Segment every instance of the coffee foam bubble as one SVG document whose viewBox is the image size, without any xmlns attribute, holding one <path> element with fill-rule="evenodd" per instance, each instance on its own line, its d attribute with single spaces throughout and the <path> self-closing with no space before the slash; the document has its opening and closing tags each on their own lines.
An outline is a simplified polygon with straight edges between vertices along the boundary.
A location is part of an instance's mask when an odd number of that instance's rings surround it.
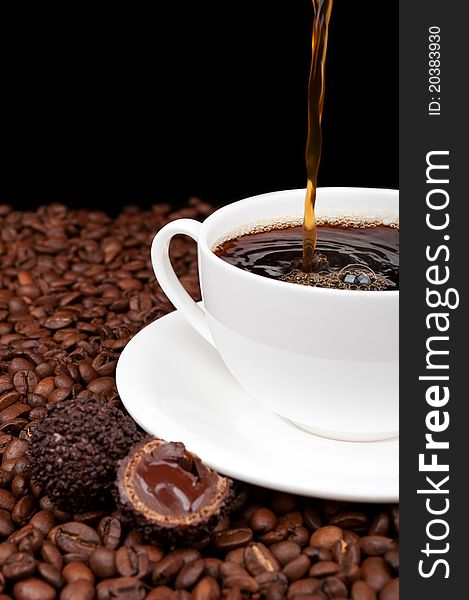
<svg viewBox="0 0 469 600">
<path fill-rule="evenodd" d="M 329 213 L 316 216 L 316 222 L 318 227 L 327 225 L 336 227 L 347 228 L 372 228 L 380 226 L 385 226 L 399 230 L 399 217 L 396 212 L 382 211 L 374 211 L 373 213 L 365 212 L 358 212 L 345 215 L 341 214 Z M 237 238 L 251 234 L 261 233 L 276 230 L 286 229 L 303 225 L 303 218 L 290 216 L 279 219 L 264 220 L 245 225 L 219 238 L 212 247 L 213 252 L 219 251 L 225 243 Z"/>
<path fill-rule="evenodd" d="M 384 277 L 377 274 L 371 269 L 365 266 L 352 264 L 337 272 L 321 272 L 305 273 L 297 268 L 286 275 L 279 277 L 281 281 L 298 284 L 311 287 L 317 287 L 333 289 L 369 291 L 386 291 L 396 289 L 395 284 Z"/>
</svg>

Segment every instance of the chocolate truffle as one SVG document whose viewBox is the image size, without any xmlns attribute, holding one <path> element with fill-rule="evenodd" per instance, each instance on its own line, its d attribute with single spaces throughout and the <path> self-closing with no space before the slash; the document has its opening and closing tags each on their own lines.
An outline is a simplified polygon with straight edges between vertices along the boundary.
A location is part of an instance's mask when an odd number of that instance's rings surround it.
<svg viewBox="0 0 469 600">
<path fill-rule="evenodd" d="M 167 442 L 151 438 L 145 440 L 133 449 L 121 463 L 117 474 L 116 491 L 117 500 L 124 513 L 143 534 L 148 539 L 171 543 L 184 540 L 185 543 L 194 543 L 206 537 L 213 529 L 224 514 L 231 499 L 231 481 L 208 467 L 194 454 L 186 450 L 184 444 L 177 442 Z"/>
<path fill-rule="evenodd" d="M 118 460 L 124 457 L 132 446 L 142 438 L 133 420 L 116 407 L 110 406 L 91 398 L 61 401 L 49 407 L 47 416 L 35 429 L 31 439 L 29 451 L 32 467 L 32 477 L 57 507 L 68 512 L 82 512 L 99 507 L 110 498 L 110 493 L 114 483 Z"/>
</svg>

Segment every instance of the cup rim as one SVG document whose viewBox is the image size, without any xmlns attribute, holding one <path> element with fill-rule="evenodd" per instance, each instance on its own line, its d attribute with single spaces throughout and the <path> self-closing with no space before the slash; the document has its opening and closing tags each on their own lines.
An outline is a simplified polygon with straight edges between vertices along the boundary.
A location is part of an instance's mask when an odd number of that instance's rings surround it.
<svg viewBox="0 0 469 600">
<path fill-rule="evenodd" d="M 223 260 L 214 253 L 207 241 L 207 231 L 218 213 L 226 209 L 232 209 L 238 206 L 245 206 L 254 199 L 259 200 L 273 196 L 285 195 L 297 192 L 305 192 L 305 188 L 293 188 L 293 189 L 274 191 L 248 197 L 229 204 L 218 209 L 206 218 L 202 225 L 199 236 L 198 243 L 200 251 L 204 251 L 207 258 L 212 264 L 223 265 L 228 271 L 242 278 L 248 278 L 252 281 L 253 277 L 264 285 L 270 286 L 274 290 L 289 289 L 290 293 L 301 294 L 311 294 L 323 296 L 336 296 L 339 292 L 341 297 L 368 299 L 374 299 L 379 297 L 383 300 L 391 300 L 399 297 L 399 290 L 380 291 L 376 290 L 349 290 L 306 286 L 269 278 L 241 269 Z M 348 190 L 369 192 L 373 191 L 377 193 L 398 193 L 399 189 L 383 188 L 370 188 L 343 186 L 320 187 L 317 189 L 343 192 Z"/>
</svg>

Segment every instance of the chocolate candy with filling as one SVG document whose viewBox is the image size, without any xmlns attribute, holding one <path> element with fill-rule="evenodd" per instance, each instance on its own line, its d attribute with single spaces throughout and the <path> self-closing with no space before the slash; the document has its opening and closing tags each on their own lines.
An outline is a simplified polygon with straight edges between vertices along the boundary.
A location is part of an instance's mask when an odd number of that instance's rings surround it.
<svg viewBox="0 0 469 600">
<path fill-rule="evenodd" d="M 182 443 L 148 438 L 131 450 L 129 454 L 121 463 L 117 474 L 116 491 L 116 499 L 124 513 L 148 539 L 171 543 L 183 539 L 186 543 L 199 541 L 207 536 L 225 513 L 232 496 L 231 481 L 208 467 L 194 454 L 186 450 Z"/>
</svg>

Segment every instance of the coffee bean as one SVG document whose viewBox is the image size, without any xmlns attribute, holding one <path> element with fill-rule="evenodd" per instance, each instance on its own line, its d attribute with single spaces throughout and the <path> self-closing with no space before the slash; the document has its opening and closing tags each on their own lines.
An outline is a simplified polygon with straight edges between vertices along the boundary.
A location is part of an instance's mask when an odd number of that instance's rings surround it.
<svg viewBox="0 0 469 600">
<path fill-rule="evenodd" d="M 277 543 L 286 539 L 289 534 L 289 531 L 286 525 L 282 524 L 278 524 L 274 529 L 269 532 L 265 533 L 258 537 L 258 540 L 268 546 L 272 544 Z"/>
<path fill-rule="evenodd" d="M 302 554 L 291 561 L 283 568 L 283 572 L 287 577 L 290 582 L 295 581 L 304 577 L 308 571 L 311 565 L 310 559 L 306 555 Z"/>
<path fill-rule="evenodd" d="M 25 371 L 34 370 L 35 365 L 27 359 L 19 357 L 16 357 L 11 360 L 8 370 L 10 375 L 14 376 L 17 372 L 27 370 Z"/>
<path fill-rule="evenodd" d="M 6 578 L 13 581 L 24 579 L 32 575 L 36 569 L 36 561 L 31 554 L 20 552 L 16 552 L 8 557 L 4 562 L 2 568 L 2 572 L 5 577 Z"/>
<path fill-rule="evenodd" d="M 98 377 L 97 373 L 92 366 L 90 358 L 79 361 L 78 365 L 80 376 L 85 384 L 89 384 Z"/>
<path fill-rule="evenodd" d="M 363 531 L 368 528 L 369 521 L 368 517 L 365 513 L 357 511 L 347 511 L 336 514 L 331 520 L 329 524 L 345 529 Z"/>
<path fill-rule="evenodd" d="M 13 379 L 13 383 L 16 390 L 19 394 L 25 395 L 32 392 L 35 388 L 38 382 L 38 378 L 33 370 L 24 370 L 16 372 Z"/>
<path fill-rule="evenodd" d="M 39 379 L 43 379 L 47 377 L 52 375 L 53 371 L 53 368 L 51 364 L 47 362 L 42 362 L 36 366 L 35 372 L 37 376 Z"/>
<path fill-rule="evenodd" d="M 225 600 L 242 600 L 242 594 L 240 589 L 238 588 L 229 588 L 224 595 Z"/>
<path fill-rule="evenodd" d="M 301 554 L 301 548 L 296 542 L 290 541 L 284 541 L 277 543 L 270 546 L 270 550 L 282 567 L 290 562 Z"/>
<path fill-rule="evenodd" d="M 94 380 L 88 384 L 87 389 L 96 394 L 102 394 L 107 392 L 111 390 L 115 385 L 114 378 L 110 377 L 101 377 Z"/>
<path fill-rule="evenodd" d="M 279 586 L 285 591 L 288 586 L 288 579 L 284 573 L 277 571 L 268 571 L 255 576 L 255 580 L 258 582 L 260 591 L 261 594 L 266 592 L 266 591 L 271 585 Z"/>
<path fill-rule="evenodd" d="M 225 578 L 234 575 L 248 575 L 247 570 L 242 566 L 236 563 L 232 562 L 226 562 L 221 565 L 219 570 L 220 572 L 220 577 Z"/>
<path fill-rule="evenodd" d="M 122 531 L 121 522 L 117 518 L 112 516 L 108 516 L 103 518 L 100 522 L 98 526 L 98 533 L 103 541 L 103 545 L 107 548 L 113 550 L 117 548 L 119 544 L 121 539 Z"/>
<path fill-rule="evenodd" d="M 95 589 L 93 584 L 86 580 L 82 579 L 71 582 L 62 589 L 60 596 L 60 600 L 94 600 L 95 596 Z"/>
<path fill-rule="evenodd" d="M 42 510 L 34 514 L 30 521 L 31 525 L 32 525 L 37 529 L 42 532 L 43 535 L 47 536 L 51 529 L 56 526 L 57 522 L 55 517 L 53 513 L 47 510 Z"/>
<path fill-rule="evenodd" d="M 298 526 L 293 529 L 293 531 L 288 535 L 288 539 L 298 544 L 302 548 L 308 545 L 310 538 L 310 533 L 307 528 L 302 526 Z"/>
<path fill-rule="evenodd" d="M 206 564 L 204 559 L 197 559 L 193 561 L 188 563 L 182 567 L 177 576 L 174 585 L 175 589 L 189 589 L 193 587 L 202 575 L 204 573 Z"/>
<path fill-rule="evenodd" d="M 341 567 L 337 563 L 330 561 L 321 561 L 311 566 L 309 570 L 309 576 L 315 578 L 321 578 L 336 575 L 341 571 Z"/>
<path fill-rule="evenodd" d="M 60 373 L 54 377 L 54 384 L 56 388 L 71 388 L 75 385 L 73 380 L 68 374 L 64 373 Z"/>
<path fill-rule="evenodd" d="M 192 600 L 219 600 L 221 596 L 220 588 L 217 582 L 214 578 L 209 576 L 205 576 L 197 583 L 192 592 Z"/>
<path fill-rule="evenodd" d="M 55 600 L 56 596 L 56 591 L 52 586 L 41 580 L 36 578 L 30 578 L 16 583 L 13 588 L 13 595 L 16 600 Z"/>
<path fill-rule="evenodd" d="M 145 600 L 178 600 L 177 597 L 176 592 L 170 588 L 166 586 L 161 586 L 154 588 L 146 597 L 145 595 Z"/>
<path fill-rule="evenodd" d="M 346 598 L 348 594 L 347 588 L 343 581 L 341 581 L 338 577 L 332 576 L 326 578 L 323 583 L 322 590 L 326 593 L 327 597 L 332 599 L 337 598 Z"/>
<path fill-rule="evenodd" d="M 290 531 L 291 531 L 298 527 L 303 526 L 303 522 L 304 523 L 302 514 L 298 511 L 291 511 L 284 515 L 279 518 L 279 523 L 285 524 Z"/>
<path fill-rule="evenodd" d="M 13 422 L 15 420 L 28 414 L 30 410 L 29 404 L 21 403 L 15 403 L 0 412 L 0 424 L 5 424 L 9 422 Z"/>
<path fill-rule="evenodd" d="M 347 571 L 353 566 L 359 564 L 361 557 L 361 552 L 359 542 L 353 539 L 351 541 L 339 540 L 335 543 L 332 549 L 332 555 L 336 563 L 343 569 Z"/>
<path fill-rule="evenodd" d="M 36 510 L 36 499 L 30 495 L 26 495 L 21 498 L 16 504 L 11 514 L 12 520 L 16 525 L 21 527 L 28 523 L 31 518 Z"/>
<path fill-rule="evenodd" d="M 238 564 L 243 567 L 245 566 L 244 559 L 244 547 L 240 547 L 242 548 L 237 548 L 227 553 L 225 557 L 225 561 L 230 562 L 234 562 Z"/>
<path fill-rule="evenodd" d="M 44 326 L 49 329 L 53 330 L 57 330 L 68 326 L 73 323 L 73 319 L 69 316 L 61 314 L 59 312 L 44 320 Z"/>
<path fill-rule="evenodd" d="M 26 313 L 28 309 L 26 302 L 22 299 L 17 297 L 11 297 L 8 303 L 8 309 L 10 314 L 14 315 L 18 315 Z"/>
<path fill-rule="evenodd" d="M 54 377 L 48 376 L 38 382 L 37 386 L 33 390 L 35 394 L 48 398 L 55 388 Z"/>
<path fill-rule="evenodd" d="M 389 565 L 380 557 L 370 557 L 365 560 L 362 565 L 362 577 L 375 592 L 379 592 L 391 579 L 391 575 Z"/>
<path fill-rule="evenodd" d="M 61 571 L 63 566 L 63 560 L 62 556 L 60 552 L 55 545 L 45 540 L 41 549 L 41 556 L 44 561 L 52 565 L 56 570 Z"/>
<path fill-rule="evenodd" d="M 120 578 L 107 579 L 101 582 L 96 586 L 97 600 L 112 600 L 120 598 L 124 599 L 143 600 L 146 595 L 146 588 L 145 584 L 136 578 L 130 577 L 118 577 Z"/>
<path fill-rule="evenodd" d="M 152 581 L 154 585 L 164 585 L 170 582 L 177 574 L 184 565 L 185 563 L 183 557 L 179 555 L 169 555 L 154 565 L 152 573 Z"/>
<path fill-rule="evenodd" d="M 300 579 L 292 583 L 288 589 L 288 598 L 290 599 L 297 596 L 303 596 L 315 594 L 319 590 L 321 586 L 321 581 L 318 579 L 309 577 L 311 578 Z"/>
<path fill-rule="evenodd" d="M 323 522 L 318 512 L 315 507 L 311 504 L 307 504 L 303 510 L 303 517 L 305 526 L 311 531 L 318 529 L 323 526 Z"/>
<path fill-rule="evenodd" d="M 9 433 L 17 435 L 22 439 L 30 438 L 30 433 L 27 431 L 36 424 L 30 423 L 29 425 L 26 418 L 10 418 L 4 422 L 0 426 L 0 431 L 4 433 Z"/>
<path fill-rule="evenodd" d="M 351 596 L 352 600 L 377 600 L 376 594 L 374 590 L 364 581 L 356 581 L 352 587 L 352 594 Z"/>
<path fill-rule="evenodd" d="M 55 389 L 49 394 L 48 399 L 49 404 L 54 404 L 58 402 L 62 401 L 68 398 L 73 394 L 71 388 L 65 387 L 61 387 Z"/>
<path fill-rule="evenodd" d="M 98 378 L 103 378 L 101 384 L 110 389 L 111 389 L 110 383 L 115 370 L 116 362 L 115 360 L 110 360 L 108 355 L 105 351 L 97 355 L 92 362 L 92 366 L 96 371 Z"/>
<path fill-rule="evenodd" d="M 184 565 L 189 563 L 200 558 L 201 556 L 200 552 L 194 548 L 180 548 L 167 554 L 167 558 L 172 560 L 174 558 L 182 558 Z"/>
<path fill-rule="evenodd" d="M 3 509 L 0 509 L 0 537 L 7 537 L 13 533 L 14 529 L 14 525 L 9 512 Z"/>
<path fill-rule="evenodd" d="M 17 548 L 16 547 L 13 543 L 9 542 L 4 542 L 0 544 L 0 567 L 2 566 L 8 557 L 17 552 Z"/>
<path fill-rule="evenodd" d="M 325 526 L 315 531 L 312 535 L 310 541 L 310 545 L 331 550 L 335 543 L 343 537 L 343 532 L 341 528 L 334 526 Z"/>
<path fill-rule="evenodd" d="M 37 568 L 39 573 L 44 580 L 53 587 L 59 590 L 64 584 L 62 576 L 59 570 L 55 569 L 51 564 L 47 563 L 40 563 Z"/>
<path fill-rule="evenodd" d="M 250 519 L 249 524 L 250 528 L 255 532 L 263 533 L 270 531 L 276 527 L 278 520 L 276 515 L 270 509 L 266 508 L 259 508 L 254 511 Z"/>
<path fill-rule="evenodd" d="M 66 582 L 69 583 L 79 580 L 83 579 L 88 581 L 94 584 L 94 576 L 90 569 L 86 565 L 81 562 L 69 562 L 63 569 L 62 574 Z"/>
<path fill-rule="evenodd" d="M 372 523 L 369 530 L 369 536 L 377 535 L 388 536 L 390 529 L 390 520 L 389 516 L 386 512 L 382 511 L 377 514 Z"/>
<path fill-rule="evenodd" d="M 6 409 L 14 404 L 20 400 L 20 394 L 15 390 L 9 390 L 0 395 L 0 412 Z"/>
<path fill-rule="evenodd" d="M 399 578 L 393 579 L 388 582 L 382 589 L 379 595 L 379 600 L 399 600 Z"/>
<path fill-rule="evenodd" d="M 387 537 L 375 535 L 373 536 L 365 536 L 359 539 L 360 548 L 365 555 L 372 556 L 378 556 L 382 555 L 391 550 L 395 547 L 395 543 L 393 539 Z"/>
<path fill-rule="evenodd" d="M 20 457 L 25 455 L 29 445 L 26 441 L 16 438 L 12 438 L 10 442 L 3 453 L 2 462 L 5 462 L 10 460 L 14 460 Z"/>
<path fill-rule="evenodd" d="M 25 496 L 30 490 L 30 485 L 29 480 L 25 477 L 21 475 L 16 475 L 13 479 L 11 483 L 11 490 L 16 499 L 19 499 Z"/>
<path fill-rule="evenodd" d="M 246 547 L 244 553 L 244 560 L 247 570 L 251 575 L 255 576 L 265 572 L 280 571 L 281 567 L 278 561 L 269 549 L 261 543 L 249 543 Z"/>
<path fill-rule="evenodd" d="M 103 242 L 102 247 L 103 252 L 104 256 L 104 263 L 108 264 L 114 260 L 120 253 L 123 249 L 123 245 L 119 240 L 115 239 L 108 239 Z"/>
<path fill-rule="evenodd" d="M 293 495 L 280 492 L 277 492 L 273 494 L 271 501 L 271 507 L 273 511 L 277 514 L 285 514 L 291 512 L 295 510 L 297 505 L 297 500 Z"/>
<path fill-rule="evenodd" d="M 95 530 L 88 526 L 82 523 L 69 522 L 55 527 L 49 532 L 48 539 L 57 545 L 63 553 L 77 553 L 89 557 L 96 548 L 102 544 L 99 536 Z"/>
<path fill-rule="evenodd" d="M 150 568 L 150 563 L 147 554 L 143 551 L 138 551 L 131 547 L 122 546 L 116 553 L 115 560 L 117 571 L 120 576 L 143 578 L 146 576 Z"/>
<path fill-rule="evenodd" d="M 117 574 L 116 565 L 115 553 L 114 551 L 104 547 L 99 547 L 90 555 L 89 562 L 90 567 L 96 576 L 102 579 L 112 578 Z"/>
<path fill-rule="evenodd" d="M 212 577 L 216 579 L 220 578 L 220 570 L 222 563 L 224 562 L 217 558 L 209 557 L 204 559 L 204 574 Z"/>
<path fill-rule="evenodd" d="M 242 547 L 249 543 L 253 538 L 252 530 L 248 528 L 236 528 L 214 533 L 212 537 L 212 542 L 215 548 L 218 550 L 226 552 L 238 548 Z"/>
</svg>

